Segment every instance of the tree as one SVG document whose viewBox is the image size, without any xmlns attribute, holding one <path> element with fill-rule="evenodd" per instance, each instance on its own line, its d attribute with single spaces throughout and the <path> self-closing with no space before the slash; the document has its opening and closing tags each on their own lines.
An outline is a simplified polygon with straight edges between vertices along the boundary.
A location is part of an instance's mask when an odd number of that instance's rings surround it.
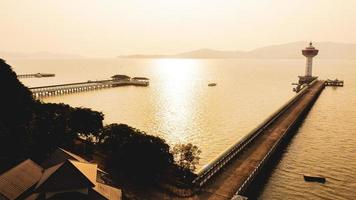
<svg viewBox="0 0 356 200">
<path fill-rule="evenodd" d="M 147 183 L 151 183 L 159 179 L 160 177 L 167 168 L 173 164 L 173 155 L 169 152 L 170 146 L 161 138 L 149 135 L 143 132 L 123 124 L 110 124 L 112 125 L 105 126 L 103 130 L 101 149 L 103 149 L 108 156 L 107 159 L 107 164 L 109 168 L 111 168 L 114 173 L 121 175 L 125 175 L 135 181 Z"/>
<path fill-rule="evenodd" d="M 15 162 L 26 155 L 26 153 L 30 148 L 28 144 L 29 136 L 27 128 L 27 124 L 32 118 L 32 107 L 35 103 L 31 93 L 17 78 L 16 74 L 4 60 L 0 59 L 0 90 L 2 94 L 0 100 L 0 164 L 6 163 L 7 165 Z"/>
<path fill-rule="evenodd" d="M 28 124 L 28 131 L 30 136 L 30 140 L 28 142 L 31 148 L 29 149 L 28 156 L 35 160 L 35 161 L 39 161 L 45 158 L 59 146 L 66 146 L 72 144 L 77 135 L 70 126 L 70 119 L 71 113 L 73 109 L 69 105 L 63 104 L 45 103 L 47 104 L 39 103 L 33 107 L 33 116 L 32 120 Z"/>
<path fill-rule="evenodd" d="M 189 172 L 193 172 L 195 171 L 198 164 L 199 164 L 200 156 L 199 156 L 201 152 L 197 146 L 190 143 L 186 144 L 178 144 L 173 147 L 172 153 L 174 156 L 176 164 L 184 170 L 191 171 Z"/>
<path fill-rule="evenodd" d="M 102 112 L 94 111 L 88 108 L 74 108 L 71 113 L 70 120 L 70 126 L 74 132 L 80 133 L 81 134 L 89 138 L 93 136 L 95 137 L 98 136 L 103 127 L 103 123 L 102 122 L 104 118 L 104 114 Z"/>
<path fill-rule="evenodd" d="M 5 163 L 10 165 L 24 159 L 29 158 L 39 161 L 43 159 L 59 146 L 65 146 L 70 145 L 79 134 L 96 135 L 102 127 L 103 114 L 99 112 L 86 108 L 74 108 L 64 104 L 43 103 L 33 99 L 31 91 L 18 80 L 16 74 L 4 60 L 0 59 L 0 90 L 3 95 L 0 99 L 0 169 Z"/>
</svg>

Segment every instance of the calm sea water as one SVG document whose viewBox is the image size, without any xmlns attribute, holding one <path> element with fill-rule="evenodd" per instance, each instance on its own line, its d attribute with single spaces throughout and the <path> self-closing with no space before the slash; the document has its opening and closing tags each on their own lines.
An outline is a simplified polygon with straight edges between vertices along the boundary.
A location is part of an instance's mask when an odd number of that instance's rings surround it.
<svg viewBox="0 0 356 200">
<path fill-rule="evenodd" d="M 44 99 L 45 102 L 65 103 L 75 106 L 89 107 L 105 113 L 105 123 L 124 123 L 151 134 L 165 138 L 169 144 L 186 143 L 190 142 L 198 146 L 202 150 L 200 168 L 206 164 L 225 149 L 240 139 L 293 95 L 291 83 L 297 81 L 297 75 L 304 73 L 304 60 L 277 60 L 221 59 L 216 60 L 172 59 L 82 59 L 78 60 L 7 60 L 18 74 L 40 72 L 57 74 L 55 78 L 22 79 L 23 83 L 29 87 L 92 80 L 106 79 L 115 74 L 125 74 L 131 76 L 144 76 L 151 79 L 149 87 L 121 87 L 62 96 L 53 97 Z M 356 198 L 356 126 L 356 61 L 348 60 L 316 60 L 314 72 L 322 78 L 339 78 L 345 80 L 346 88 L 328 88 L 323 92 L 296 136 L 288 147 L 281 161 L 273 172 L 259 198 L 264 199 L 352 199 Z M 327 184 L 304 183 L 302 175 L 305 173 L 319 174 L 327 177 Z M 217 87 L 208 87 L 208 82 L 217 82 Z"/>
</svg>

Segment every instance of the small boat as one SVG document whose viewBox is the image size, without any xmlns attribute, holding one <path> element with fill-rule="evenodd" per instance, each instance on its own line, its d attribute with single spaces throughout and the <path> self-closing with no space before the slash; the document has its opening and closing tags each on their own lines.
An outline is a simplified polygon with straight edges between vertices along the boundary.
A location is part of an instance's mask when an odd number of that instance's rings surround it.
<svg viewBox="0 0 356 200">
<path fill-rule="evenodd" d="M 315 182 L 324 183 L 326 182 L 326 178 L 319 176 L 303 175 L 305 181 L 310 182 Z"/>
<path fill-rule="evenodd" d="M 214 83 L 210 83 L 207 85 L 211 87 L 212 86 L 216 86 L 218 84 Z"/>
</svg>

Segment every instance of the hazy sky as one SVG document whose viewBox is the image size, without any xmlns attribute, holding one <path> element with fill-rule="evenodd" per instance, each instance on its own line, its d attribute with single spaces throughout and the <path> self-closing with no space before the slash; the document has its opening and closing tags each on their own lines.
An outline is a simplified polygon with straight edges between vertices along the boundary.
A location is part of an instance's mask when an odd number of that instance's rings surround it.
<svg viewBox="0 0 356 200">
<path fill-rule="evenodd" d="M 356 0 L 0 0 L 0 51 L 28 52 L 45 51 L 93 56 L 114 56 L 123 54 L 142 53 L 151 54 L 160 53 L 167 54 L 202 48 L 211 48 L 225 50 L 248 50 L 267 45 L 306 40 L 345 42 L 356 43 Z"/>
</svg>

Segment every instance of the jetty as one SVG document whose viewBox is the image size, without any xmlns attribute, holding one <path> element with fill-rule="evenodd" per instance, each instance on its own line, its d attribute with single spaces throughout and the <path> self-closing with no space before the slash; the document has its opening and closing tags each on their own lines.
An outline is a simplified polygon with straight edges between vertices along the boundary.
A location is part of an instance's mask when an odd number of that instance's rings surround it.
<svg viewBox="0 0 356 200">
<path fill-rule="evenodd" d="M 283 141 L 299 121 L 303 120 L 305 115 L 311 107 L 322 91 L 325 87 L 325 81 L 315 80 L 297 94 L 248 134 L 241 140 L 227 149 L 207 166 L 202 169 L 197 173 L 197 178 L 192 182 L 201 190 L 198 194 L 199 199 L 212 199 L 223 200 L 230 199 L 238 195 L 243 195 L 254 179 L 263 168 L 266 163 L 275 152 L 280 143 Z"/>
<path fill-rule="evenodd" d="M 197 191 L 193 199 L 210 200 L 237 200 L 248 199 L 246 192 L 254 187 L 256 179 L 264 170 L 274 154 L 281 151 L 281 144 L 291 138 L 300 124 L 305 118 L 308 112 L 326 86 L 343 86 L 343 81 L 335 80 L 318 80 L 318 77 L 312 76 L 312 58 L 318 54 L 318 50 L 313 47 L 311 42 L 309 46 L 302 51 L 303 55 L 307 57 L 306 71 L 304 76 L 299 76 L 299 82 L 294 90 L 296 94 L 243 138 L 229 147 L 209 163 L 197 172 L 192 184 Z"/>
<path fill-rule="evenodd" d="M 49 73 L 35 73 L 33 74 L 20 74 L 16 76 L 19 78 L 44 78 L 51 77 L 55 77 L 55 74 Z"/>
<path fill-rule="evenodd" d="M 34 98 L 39 99 L 47 97 L 83 92 L 103 89 L 116 87 L 123 86 L 141 86 L 145 87 L 149 86 L 149 79 L 141 77 L 142 78 L 137 79 L 126 76 L 113 76 L 112 79 L 91 81 L 84 82 L 80 82 L 64 84 L 50 85 L 45 86 L 33 87 L 29 88 L 32 93 Z"/>
<path fill-rule="evenodd" d="M 342 87 L 344 86 L 344 82 L 345 81 L 336 79 L 332 80 L 328 79 L 325 81 L 325 85 L 328 86 L 338 87 Z"/>
</svg>

